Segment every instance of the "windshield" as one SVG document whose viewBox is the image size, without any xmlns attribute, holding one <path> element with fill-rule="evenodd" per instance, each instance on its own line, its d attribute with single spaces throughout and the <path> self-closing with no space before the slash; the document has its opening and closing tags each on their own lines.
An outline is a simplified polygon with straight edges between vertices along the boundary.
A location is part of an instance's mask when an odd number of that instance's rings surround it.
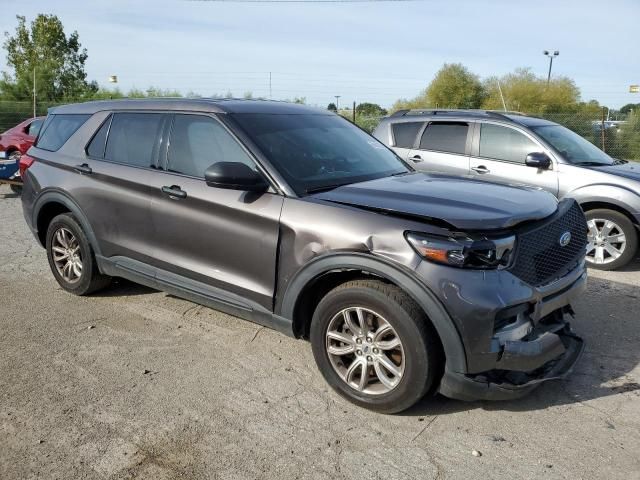
<svg viewBox="0 0 640 480">
<path fill-rule="evenodd" d="M 597 147 L 576 133 L 560 125 L 546 125 L 544 126 L 531 127 L 535 132 L 560 152 L 567 161 L 577 164 L 614 165 L 614 160 Z"/>
<path fill-rule="evenodd" d="M 385 177 L 410 171 L 408 167 L 392 152 L 378 141 L 341 117 L 333 115 L 295 114 L 233 114 L 233 117 L 259 147 L 263 153 L 299 196 L 316 191 L 353 183 Z"/>
</svg>

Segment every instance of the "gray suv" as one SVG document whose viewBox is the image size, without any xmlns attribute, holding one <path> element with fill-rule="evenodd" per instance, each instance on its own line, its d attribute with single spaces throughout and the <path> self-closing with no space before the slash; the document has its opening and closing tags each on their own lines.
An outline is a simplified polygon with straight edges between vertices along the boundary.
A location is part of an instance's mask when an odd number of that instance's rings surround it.
<svg viewBox="0 0 640 480">
<path fill-rule="evenodd" d="M 106 286 L 111 277 L 123 277 L 311 341 L 316 363 L 329 385 L 352 402 L 384 413 L 404 410 L 432 390 L 457 399 L 507 399 L 523 395 L 544 381 L 566 376 L 581 353 L 583 342 L 570 329 L 571 303 L 586 288 L 584 255 L 587 229 L 582 211 L 574 200 L 557 201 L 552 195 L 533 189 L 494 185 L 417 172 L 381 143 L 336 114 L 304 106 L 268 101 L 159 99 L 95 102 L 57 107 L 50 112 L 34 147 L 21 159 L 24 216 L 37 241 L 46 249 L 52 274 L 64 290 L 83 296 Z"/>
<path fill-rule="evenodd" d="M 585 212 L 589 227 L 587 261 L 591 267 L 606 270 L 621 268 L 635 257 L 638 247 L 638 230 L 640 223 L 640 164 L 613 159 L 589 142 L 567 128 L 546 120 L 517 114 L 507 114 L 490 111 L 438 110 L 401 110 L 382 120 L 373 135 L 395 150 L 398 155 L 421 171 L 447 173 L 486 181 L 537 186 L 560 198 L 573 198 L 580 204 Z"/>
</svg>

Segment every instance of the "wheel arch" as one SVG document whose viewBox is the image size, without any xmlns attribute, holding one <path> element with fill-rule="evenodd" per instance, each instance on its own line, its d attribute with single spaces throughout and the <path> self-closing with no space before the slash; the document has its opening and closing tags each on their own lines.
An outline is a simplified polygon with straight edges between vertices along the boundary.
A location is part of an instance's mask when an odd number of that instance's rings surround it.
<svg viewBox="0 0 640 480">
<path fill-rule="evenodd" d="M 397 286 L 407 293 L 423 310 L 431 322 L 437 333 L 442 346 L 448 369 L 460 372 L 466 372 L 466 356 L 461 338 L 452 320 L 436 296 L 409 272 L 404 271 L 389 262 L 363 254 L 353 253 L 349 254 L 331 254 L 317 258 L 304 267 L 294 275 L 281 298 L 277 311 L 279 315 L 292 320 L 294 335 L 299 338 L 303 337 L 307 334 L 313 312 L 319 301 L 325 294 L 339 284 L 358 278 L 378 278 Z"/>
<path fill-rule="evenodd" d="M 44 248 L 46 245 L 46 235 L 48 226 L 53 218 L 62 213 L 72 213 L 81 226 L 85 234 L 89 240 L 96 255 L 100 255 L 99 245 L 92 228 L 86 216 L 76 202 L 63 192 L 58 190 L 49 190 L 40 194 L 34 205 L 32 224 L 36 227 L 36 231 L 39 242 Z"/>
<path fill-rule="evenodd" d="M 630 211 L 626 208 L 615 203 L 599 200 L 601 201 L 587 201 L 583 203 L 579 203 L 585 213 L 591 210 L 600 209 L 605 209 L 609 210 L 616 211 L 624 215 L 638 228 L 640 227 L 640 224 L 637 218 L 632 215 Z"/>
<path fill-rule="evenodd" d="M 608 184 L 595 184 L 579 188 L 568 193 L 565 197 L 574 198 L 585 212 L 590 210 L 602 208 L 619 212 L 625 215 L 636 227 L 640 226 L 640 220 L 633 214 L 640 211 L 640 196 L 636 193 L 623 186 Z"/>
</svg>

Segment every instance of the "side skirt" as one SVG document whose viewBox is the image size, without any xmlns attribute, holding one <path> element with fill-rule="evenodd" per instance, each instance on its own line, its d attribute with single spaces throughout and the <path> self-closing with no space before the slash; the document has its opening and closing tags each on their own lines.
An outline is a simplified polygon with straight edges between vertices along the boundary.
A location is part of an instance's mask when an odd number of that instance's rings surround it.
<svg viewBox="0 0 640 480">
<path fill-rule="evenodd" d="M 294 337 L 292 320 L 276 315 L 258 304 L 233 293 L 160 269 L 126 257 L 111 257 L 107 258 L 96 255 L 96 260 L 101 271 L 106 275 L 125 278 L 129 280 L 176 296 L 281 332 L 289 336 Z"/>
</svg>

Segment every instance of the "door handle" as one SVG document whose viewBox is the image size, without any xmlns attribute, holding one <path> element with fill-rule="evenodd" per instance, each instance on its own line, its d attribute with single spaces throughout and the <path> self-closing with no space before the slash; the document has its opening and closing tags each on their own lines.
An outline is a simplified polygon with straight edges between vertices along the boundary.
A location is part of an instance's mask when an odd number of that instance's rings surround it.
<svg viewBox="0 0 640 480">
<path fill-rule="evenodd" d="M 423 161 L 423 160 L 420 155 L 415 155 L 410 158 L 413 162 L 418 163 Z"/>
<path fill-rule="evenodd" d="M 87 163 L 84 163 L 80 165 L 77 165 L 73 167 L 76 172 L 83 174 L 91 174 L 92 170 Z"/>
<path fill-rule="evenodd" d="M 479 174 L 483 174 L 490 173 L 490 171 L 486 166 L 482 165 L 475 167 L 471 167 L 471 171 L 472 170 Z"/>
<path fill-rule="evenodd" d="M 161 189 L 162 192 L 172 198 L 179 199 L 183 199 L 187 197 L 187 192 L 181 189 L 180 186 L 173 185 L 171 186 L 163 186 Z"/>
</svg>

